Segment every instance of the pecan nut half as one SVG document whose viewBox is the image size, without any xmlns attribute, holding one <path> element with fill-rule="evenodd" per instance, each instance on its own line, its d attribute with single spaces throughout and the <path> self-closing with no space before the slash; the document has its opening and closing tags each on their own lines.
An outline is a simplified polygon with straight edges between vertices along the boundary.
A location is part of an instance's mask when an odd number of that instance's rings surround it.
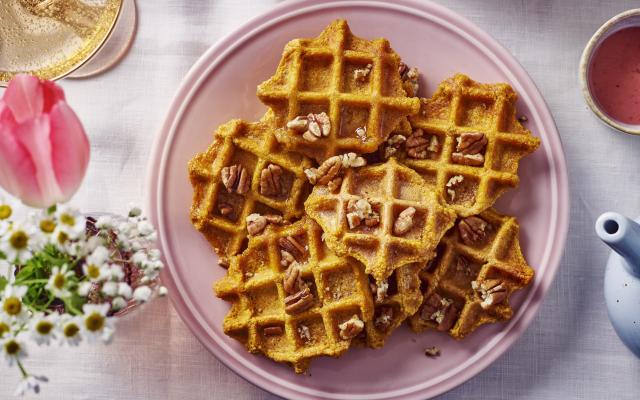
<svg viewBox="0 0 640 400">
<path fill-rule="evenodd" d="M 459 164 L 475 166 L 482 166 L 484 163 L 484 157 L 483 152 L 485 149 L 488 141 L 484 134 L 480 132 L 466 132 L 457 137 L 457 142 L 456 151 L 452 155 L 452 161 Z"/>
<path fill-rule="evenodd" d="M 303 289 L 304 289 L 304 284 L 301 277 L 301 268 L 297 262 L 293 261 L 288 267 L 285 273 L 285 277 L 283 279 L 283 286 L 284 290 L 287 295 L 291 295 L 297 293 Z"/>
<path fill-rule="evenodd" d="M 492 306 L 503 302 L 506 298 L 508 293 L 506 286 L 500 279 L 488 279 L 481 282 L 475 281 L 471 282 L 472 289 L 480 294 L 482 301 L 480 305 L 484 309 L 488 309 Z"/>
<path fill-rule="evenodd" d="M 296 293 L 285 298 L 285 312 L 289 314 L 297 314 L 307 310 L 314 305 L 314 298 L 311 291 L 308 287 Z"/>
<path fill-rule="evenodd" d="M 413 218 L 417 210 L 413 207 L 408 207 L 399 214 L 398 217 L 394 223 L 393 230 L 395 235 L 403 235 L 411 229 L 413 225 Z"/>
<path fill-rule="evenodd" d="M 221 170 L 221 178 L 223 184 L 229 193 L 235 192 L 239 194 L 245 194 L 249 190 L 250 184 L 250 178 L 246 168 L 239 164 L 225 167 Z"/>
<path fill-rule="evenodd" d="M 304 246 L 297 241 L 293 236 L 288 236 L 286 237 L 282 237 L 278 239 L 278 243 L 281 248 L 292 255 L 297 261 L 301 261 L 306 254 L 306 250 Z"/>
<path fill-rule="evenodd" d="M 266 336 L 279 336 L 283 334 L 283 330 L 281 326 L 275 325 L 276 326 L 272 326 L 264 327 L 263 331 L 263 335 Z"/>
<path fill-rule="evenodd" d="M 283 185 L 282 181 L 283 171 L 281 167 L 273 164 L 269 164 L 268 166 L 261 171 L 260 182 L 260 194 L 267 196 L 277 196 L 282 195 Z"/>
<path fill-rule="evenodd" d="M 486 221 L 479 217 L 475 216 L 471 216 L 461 220 L 458 224 L 458 232 L 463 243 L 469 246 L 472 246 L 480 244 L 486 241 L 489 225 Z"/>
<path fill-rule="evenodd" d="M 458 310 L 453 301 L 442 297 L 436 293 L 433 293 L 426 298 L 421 311 L 420 318 L 426 321 L 434 321 L 437 325 L 437 330 L 442 331 L 447 331 L 452 328 L 458 316 Z"/>
</svg>

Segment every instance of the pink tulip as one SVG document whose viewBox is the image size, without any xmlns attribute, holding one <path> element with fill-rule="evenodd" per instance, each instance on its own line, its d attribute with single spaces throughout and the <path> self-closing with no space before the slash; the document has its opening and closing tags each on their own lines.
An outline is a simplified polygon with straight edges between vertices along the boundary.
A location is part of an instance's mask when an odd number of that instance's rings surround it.
<svg viewBox="0 0 640 400">
<path fill-rule="evenodd" d="M 11 80 L 0 102 L 0 186 L 32 207 L 46 208 L 58 203 L 66 202 L 78 189 L 84 177 L 88 165 L 90 149 L 88 139 L 81 123 L 73 111 L 66 102 L 63 90 L 53 82 L 26 75 L 18 75 Z"/>
</svg>

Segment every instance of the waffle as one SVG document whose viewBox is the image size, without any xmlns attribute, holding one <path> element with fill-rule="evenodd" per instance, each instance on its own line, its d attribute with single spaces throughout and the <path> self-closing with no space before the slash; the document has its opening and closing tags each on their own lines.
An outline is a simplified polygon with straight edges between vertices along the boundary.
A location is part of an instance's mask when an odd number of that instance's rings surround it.
<svg viewBox="0 0 640 400">
<path fill-rule="evenodd" d="M 439 205 L 434 192 L 428 188 L 420 176 L 410 169 L 399 164 L 393 158 L 384 164 L 347 170 L 337 193 L 333 193 L 327 186 L 316 185 L 305 203 L 305 211 L 322 226 L 328 246 L 338 254 L 355 257 L 365 265 L 367 273 L 372 275 L 377 282 L 381 282 L 390 276 L 394 270 L 409 263 L 424 262 L 432 257 L 435 247 L 443 235 L 454 224 L 455 212 Z M 416 212 L 408 218 L 404 217 L 411 208 Z"/>
<path fill-rule="evenodd" d="M 300 217 L 304 212 L 303 203 L 310 190 L 303 170 L 310 165 L 311 161 L 300 155 L 283 151 L 273 136 L 273 114 L 269 111 L 260 122 L 250 123 L 237 119 L 228 122 L 220 126 L 215 133 L 213 142 L 206 152 L 197 155 L 189 162 L 189 174 L 194 193 L 190 217 L 193 224 L 207 239 L 222 259 L 239 253 L 246 247 L 247 237 L 247 217 L 252 214 L 281 216 L 286 220 Z M 248 184 L 246 192 L 238 188 L 229 191 L 224 184 L 224 173 L 234 166 L 240 165 L 245 168 Z M 261 186 L 261 178 L 264 169 L 272 165 L 280 167 L 279 190 L 269 191 Z"/>
<path fill-rule="evenodd" d="M 364 40 L 353 35 L 345 20 L 335 20 L 315 39 L 296 39 L 287 44 L 275 75 L 258 86 L 257 94 L 260 100 L 275 112 L 277 126 L 282 128 L 275 133 L 287 149 L 309 156 L 321 162 L 331 156 L 351 152 L 361 154 L 375 151 L 402 119 L 419 111 L 419 99 L 407 97 L 398 71 L 400 59 L 390 46 L 386 39 Z M 304 122 L 308 116 L 323 114 L 330 120 L 330 125 L 314 138 L 308 135 Z M 302 125 L 288 124 L 297 117 L 302 117 Z"/>
<path fill-rule="evenodd" d="M 518 122 L 515 108 L 517 95 L 509 85 L 503 83 L 493 84 L 480 84 L 461 74 L 457 74 L 441 83 L 435 94 L 430 99 L 422 99 L 422 108 L 419 114 L 410 118 L 410 124 L 400 124 L 387 143 L 380 150 L 383 159 L 391 155 L 395 156 L 404 164 L 415 170 L 434 188 L 442 204 L 448 204 L 461 216 L 475 215 L 490 207 L 503 192 L 518 185 L 519 181 L 517 173 L 519 161 L 522 157 L 534 151 L 541 142 Z"/>
<path fill-rule="evenodd" d="M 413 263 L 396 269 L 388 279 L 382 285 L 378 285 L 371 278 L 372 295 L 375 306 L 373 319 L 365 323 L 366 344 L 372 348 L 381 348 L 391 333 L 418 310 L 422 302 L 421 283 L 418 272 L 423 268 L 424 263 Z"/>
<path fill-rule="evenodd" d="M 420 272 L 420 277 L 426 287 L 424 293 L 424 302 L 419 311 L 410 318 L 410 326 L 416 333 L 428 328 L 446 331 L 454 338 L 461 339 L 483 324 L 493 323 L 511 318 L 513 311 L 509 303 L 509 296 L 515 291 L 527 286 L 533 277 L 534 271 L 526 262 L 521 252 L 519 242 L 519 224 L 515 218 L 501 215 L 490 208 L 479 215 L 460 219 L 454 228 L 449 231 L 439 244 L 436 259 Z"/>
<path fill-rule="evenodd" d="M 362 322 L 372 319 L 373 305 L 368 279 L 361 264 L 352 258 L 339 257 L 326 247 L 321 238 L 322 231 L 314 221 L 306 217 L 296 223 L 283 226 L 269 226 L 263 234 L 250 239 L 248 247 L 241 255 L 232 257 L 227 276 L 215 284 L 216 295 L 231 303 L 231 309 L 223 324 L 224 332 L 244 344 L 250 352 L 263 354 L 276 361 L 291 364 L 297 373 L 301 373 L 307 370 L 311 359 L 321 356 L 339 356 L 345 352 L 359 332 L 351 332 L 352 337 L 344 338 L 344 324 L 355 315 Z M 301 284 L 294 291 L 307 286 L 312 296 L 310 307 L 296 313 L 287 312 L 284 301 L 288 294 L 286 281 L 290 276 L 287 272 L 294 262 L 300 267 Z M 286 262 L 287 256 L 281 252 L 288 249 L 280 241 L 293 237 L 303 251 L 292 252 L 296 261 Z M 274 326 L 279 334 L 273 335 Z"/>
</svg>

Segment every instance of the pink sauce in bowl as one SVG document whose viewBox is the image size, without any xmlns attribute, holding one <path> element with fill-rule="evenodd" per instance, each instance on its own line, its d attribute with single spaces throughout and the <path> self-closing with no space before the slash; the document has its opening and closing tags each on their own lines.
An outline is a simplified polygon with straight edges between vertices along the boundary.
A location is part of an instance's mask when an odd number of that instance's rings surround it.
<svg viewBox="0 0 640 400">
<path fill-rule="evenodd" d="M 640 125 L 640 26 L 624 28 L 606 37 L 595 50 L 591 58 L 588 74 L 589 86 L 590 91 L 600 108 L 612 119 L 630 125 Z"/>
</svg>

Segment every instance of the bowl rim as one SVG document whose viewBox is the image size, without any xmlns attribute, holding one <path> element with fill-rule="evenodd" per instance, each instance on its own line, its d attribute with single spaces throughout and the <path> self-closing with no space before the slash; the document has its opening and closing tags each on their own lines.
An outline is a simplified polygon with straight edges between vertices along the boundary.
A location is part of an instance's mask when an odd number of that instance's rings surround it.
<svg viewBox="0 0 640 400">
<path fill-rule="evenodd" d="M 593 35 L 589 40 L 581 56 L 579 67 L 579 78 L 584 99 L 591 110 L 603 123 L 621 132 L 634 135 L 640 135 L 640 124 L 635 125 L 625 124 L 610 117 L 601 109 L 596 100 L 592 95 L 589 85 L 588 74 L 590 64 L 594 53 L 603 38 L 607 35 L 623 21 L 633 17 L 640 17 L 640 8 L 635 8 L 623 12 L 616 15 L 604 23 Z M 637 26 L 640 27 L 640 21 Z"/>
</svg>

